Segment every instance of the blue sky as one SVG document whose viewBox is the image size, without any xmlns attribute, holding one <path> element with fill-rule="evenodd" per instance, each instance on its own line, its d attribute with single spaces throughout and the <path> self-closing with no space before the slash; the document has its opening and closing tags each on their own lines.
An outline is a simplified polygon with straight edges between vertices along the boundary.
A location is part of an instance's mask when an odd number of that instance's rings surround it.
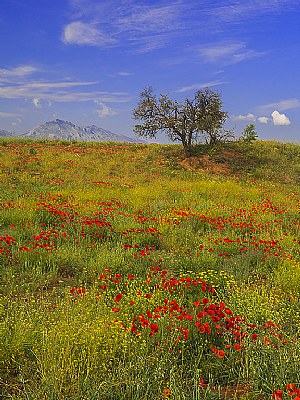
<svg viewBox="0 0 300 400">
<path fill-rule="evenodd" d="M 167 1 L 159 0 L 0 0 L 0 128 L 19 133 L 25 132 L 42 123 L 57 118 L 68 120 L 78 125 L 96 125 L 117 133 L 133 137 L 132 109 L 137 105 L 139 93 L 150 84 L 157 94 L 164 93 L 179 101 L 192 97 L 197 90 L 206 87 L 219 91 L 223 101 L 223 109 L 230 114 L 226 126 L 234 129 L 239 135 L 247 124 L 254 123 L 260 138 L 300 142 L 300 0 L 188 0 Z"/>
</svg>

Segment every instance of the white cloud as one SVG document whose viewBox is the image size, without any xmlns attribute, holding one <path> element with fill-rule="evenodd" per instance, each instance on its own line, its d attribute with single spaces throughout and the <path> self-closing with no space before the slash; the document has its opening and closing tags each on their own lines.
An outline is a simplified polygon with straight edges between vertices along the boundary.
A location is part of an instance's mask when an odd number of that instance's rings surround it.
<svg viewBox="0 0 300 400">
<path fill-rule="evenodd" d="M 269 120 L 269 118 L 267 117 L 260 117 L 259 116 L 258 121 L 263 124 L 267 124 Z"/>
<path fill-rule="evenodd" d="M 133 75 L 132 73 L 125 71 L 121 71 L 115 74 L 118 76 L 125 77 Z"/>
<path fill-rule="evenodd" d="M 116 43 L 116 40 L 100 31 L 101 30 L 96 27 L 95 23 L 85 23 L 78 21 L 69 24 L 65 27 L 63 32 L 62 41 L 66 44 L 88 45 L 93 46 L 107 46 Z"/>
<path fill-rule="evenodd" d="M 199 90 L 203 88 L 216 86 L 219 85 L 223 84 L 226 82 L 217 81 L 213 81 L 211 82 L 194 84 L 189 86 L 185 86 L 177 90 L 176 92 L 181 93 L 193 90 Z"/>
<path fill-rule="evenodd" d="M 10 69 L 0 68 L 0 80 L 4 80 L 16 78 L 20 78 L 25 77 L 34 73 L 38 71 L 39 70 L 35 67 L 31 65 L 23 65 Z"/>
<path fill-rule="evenodd" d="M 239 51 L 244 47 L 242 44 L 238 43 L 233 43 L 229 44 L 217 44 L 200 48 L 199 51 L 200 55 L 204 57 L 206 61 L 211 62 L 213 62 L 225 57 L 230 56 L 231 56 Z"/>
<path fill-rule="evenodd" d="M 46 90 L 49 89 L 66 88 L 70 87 L 83 86 L 94 85 L 100 82 L 96 81 L 92 81 L 88 82 L 88 81 L 79 82 L 75 81 L 71 82 L 70 81 L 50 82 L 45 82 L 39 81 L 37 82 L 31 82 L 26 84 L 26 87 L 30 88 Z"/>
<path fill-rule="evenodd" d="M 20 124 L 20 123 L 23 121 L 19 118 L 18 117 L 16 122 L 12 122 L 11 124 L 12 126 L 16 126 Z"/>
<path fill-rule="evenodd" d="M 279 12 L 283 13 L 298 8 L 300 0 L 254 0 L 250 1 L 240 0 L 221 0 L 217 1 L 181 0 L 140 1 L 132 0 L 69 0 L 72 22 L 65 27 L 65 31 L 62 38 L 65 43 L 98 46 L 125 45 L 127 50 L 140 53 L 150 51 L 168 46 L 173 41 L 180 38 L 177 44 L 183 40 L 186 46 L 192 37 L 201 40 L 205 37 L 226 32 L 232 33 L 235 24 L 249 24 L 249 20 L 258 17 L 263 17 Z M 236 63 L 248 59 L 262 55 L 254 50 L 244 48 L 234 55 L 232 62 Z M 77 33 L 87 30 L 86 40 Z M 77 26 L 72 24 L 83 24 Z M 109 42 L 114 39 L 114 43 Z"/>
<path fill-rule="evenodd" d="M 101 102 L 97 101 L 94 102 L 100 106 L 100 107 L 97 111 L 98 116 L 101 118 L 109 116 L 112 116 L 117 114 L 113 109 L 109 107 L 105 104 Z"/>
<path fill-rule="evenodd" d="M 283 125 L 290 125 L 291 123 L 291 122 L 288 117 L 284 114 L 283 113 L 281 114 L 277 111 L 276 110 L 271 114 L 272 116 L 274 125 L 282 126 Z"/>
<path fill-rule="evenodd" d="M 0 112 L 0 118 L 8 118 L 15 117 L 21 114 L 12 113 L 8 112 Z"/>
<path fill-rule="evenodd" d="M 38 98 L 34 98 L 33 97 L 32 102 L 36 108 L 40 108 L 42 107 L 41 102 L 42 101 Z"/>
<path fill-rule="evenodd" d="M 234 120 L 239 120 L 244 121 L 242 120 L 251 121 L 255 121 L 256 119 L 255 115 L 251 113 L 250 113 L 246 115 L 244 115 L 232 116 L 231 119 Z"/>
<path fill-rule="evenodd" d="M 258 107 L 259 109 L 264 111 L 268 111 L 276 109 L 276 110 L 283 111 L 300 107 L 300 102 L 299 100 L 295 98 L 296 99 L 291 99 L 283 100 L 278 102 L 266 104 Z"/>
<path fill-rule="evenodd" d="M 298 0 L 263 0 L 265 1 L 257 0 L 248 1 L 242 0 L 237 0 L 233 2 L 225 2 L 226 5 L 222 6 L 219 6 L 212 10 L 214 18 L 218 21 L 226 22 L 231 23 L 235 21 L 241 21 L 245 20 L 248 21 L 252 18 L 262 15 L 280 13 L 292 10 L 295 6 L 296 10 L 299 4 Z"/>
<path fill-rule="evenodd" d="M 65 27 L 62 37 L 62 41 L 66 44 L 74 44 L 106 47 L 126 45 L 127 51 L 141 53 L 149 52 L 156 49 L 164 47 L 169 44 L 172 39 L 180 33 L 188 30 L 186 22 L 183 24 L 183 13 L 189 11 L 189 7 L 186 7 L 184 1 L 179 0 L 171 4 L 154 5 L 152 1 L 148 4 L 131 0 L 122 1 L 104 0 L 100 2 L 88 0 L 72 0 L 71 5 L 74 11 L 73 18 L 78 20 L 72 22 Z"/>
<path fill-rule="evenodd" d="M 245 43 L 237 42 L 218 42 L 220 43 L 212 44 L 207 46 L 203 46 L 197 49 L 196 50 L 201 57 L 207 62 L 215 63 L 220 61 L 226 64 L 235 64 L 246 60 L 264 55 L 266 53 L 254 51 L 256 50 L 247 49 Z"/>
<path fill-rule="evenodd" d="M 129 101 L 128 94 L 123 92 L 109 92 L 96 90 L 95 86 L 100 83 L 97 81 L 72 81 L 68 80 L 52 81 L 42 81 L 26 76 L 38 70 L 32 66 L 25 67 L 21 66 L 13 69 L 1 70 L 2 75 L 6 77 L 0 86 L 0 99 L 19 99 L 30 100 L 37 108 L 44 104 L 50 106 L 52 102 L 82 102 L 99 100 L 104 103 L 109 102 L 125 102 Z M 78 90 L 83 86 L 91 88 L 88 90 Z"/>
<path fill-rule="evenodd" d="M 137 2 L 132 2 L 131 6 L 123 9 L 119 15 L 117 14 L 113 24 L 120 32 L 139 32 L 139 34 L 144 34 L 148 35 L 150 33 L 154 34 L 170 32 L 177 30 L 180 26 L 180 19 L 183 8 L 181 2 L 179 1 L 170 5 L 162 5 L 158 6 L 150 5 L 137 5 Z"/>
</svg>

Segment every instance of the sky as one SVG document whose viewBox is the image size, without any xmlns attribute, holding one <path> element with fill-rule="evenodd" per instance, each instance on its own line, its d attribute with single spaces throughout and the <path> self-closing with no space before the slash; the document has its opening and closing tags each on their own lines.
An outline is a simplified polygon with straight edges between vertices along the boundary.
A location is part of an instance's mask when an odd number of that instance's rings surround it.
<svg viewBox="0 0 300 400">
<path fill-rule="evenodd" d="M 173 100 L 183 101 L 187 98 L 192 99 L 196 91 L 207 87 L 220 93 L 223 103 L 223 109 L 229 116 L 225 127 L 233 130 L 238 137 L 247 124 L 254 123 L 260 139 L 300 143 L 300 0 L 175 0 L 0 0 L 0 128 L 18 133 L 25 133 L 42 123 L 57 118 L 70 121 L 79 126 L 95 125 L 119 134 L 134 137 L 132 111 L 138 102 L 140 93 L 148 86 L 152 86 L 157 95 L 166 94 Z M 158 135 L 157 141 L 164 142 L 164 135 Z"/>
</svg>

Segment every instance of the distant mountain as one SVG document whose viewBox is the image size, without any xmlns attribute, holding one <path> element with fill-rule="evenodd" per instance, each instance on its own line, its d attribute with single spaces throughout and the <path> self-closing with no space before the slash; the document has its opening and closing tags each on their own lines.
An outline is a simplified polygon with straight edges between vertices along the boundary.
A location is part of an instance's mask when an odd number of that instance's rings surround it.
<svg viewBox="0 0 300 400">
<path fill-rule="evenodd" d="M 4 130 L 0 129 L 0 137 L 14 137 L 15 135 L 14 133 Z"/>
<path fill-rule="evenodd" d="M 144 142 L 144 141 L 122 135 L 119 135 L 103 129 L 96 126 L 95 125 L 83 127 L 77 126 L 70 122 L 58 119 L 50 121 L 36 127 L 29 132 L 22 135 L 24 137 L 35 139 L 69 140 L 88 141 L 97 141 L 101 142 L 105 141 L 120 142 L 127 142 L 140 143 Z"/>
</svg>

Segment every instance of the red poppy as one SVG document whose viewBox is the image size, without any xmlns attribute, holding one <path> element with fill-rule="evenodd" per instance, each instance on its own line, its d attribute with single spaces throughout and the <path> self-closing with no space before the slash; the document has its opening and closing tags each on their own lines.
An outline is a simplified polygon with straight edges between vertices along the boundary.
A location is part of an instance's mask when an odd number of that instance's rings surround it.
<svg viewBox="0 0 300 400">
<path fill-rule="evenodd" d="M 234 347 L 234 349 L 238 351 L 242 350 L 242 348 L 240 344 L 235 344 Z"/>
<path fill-rule="evenodd" d="M 200 299 L 198 300 L 194 302 L 193 301 L 193 305 L 197 308 L 199 307 L 200 303 Z"/>
<path fill-rule="evenodd" d="M 201 387 L 205 387 L 208 385 L 204 382 L 206 381 L 202 378 L 201 377 L 199 384 Z"/>
<path fill-rule="evenodd" d="M 79 288 L 77 290 L 77 294 L 80 295 L 84 296 L 86 291 L 84 287 Z"/>
<path fill-rule="evenodd" d="M 120 302 L 122 298 L 123 297 L 121 293 L 117 294 L 114 300 L 116 302 Z"/>
<path fill-rule="evenodd" d="M 282 400 L 283 398 L 283 391 L 281 390 L 275 390 L 274 392 L 273 390 L 272 397 L 275 400 Z"/>
<path fill-rule="evenodd" d="M 262 341 L 265 345 L 269 345 L 270 344 L 270 340 L 268 338 L 264 337 L 263 336 Z"/>
<path fill-rule="evenodd" d="M 70 290 L 70 293 L 73 294 L 76 290 L 75 286 L 74 288 L 73 286 Z"/>
<path fill-rule="evenodd" d="M 157 324 L 153 323 L 149 325 L 151 326 L 150 327 L 151 331 L 155 333 L 158 332 L 159 328 Z"/>
<path fill-rule="evenodd" d="M 291 396 L 297 395 L 295 399 L 293 400 L 297 399 L 296 400 L 300 399 L 300 388 L 297 388 L 295 384 L 287 384 L 286 387 L 289 392 L 288 395 Z"/>
<path fill-rule="evenodd" d="M 218 350 L 217 355 L 218 358 L 224 358 L 225 356 L 226 355 L 224 350 Z"/>
</svg>

